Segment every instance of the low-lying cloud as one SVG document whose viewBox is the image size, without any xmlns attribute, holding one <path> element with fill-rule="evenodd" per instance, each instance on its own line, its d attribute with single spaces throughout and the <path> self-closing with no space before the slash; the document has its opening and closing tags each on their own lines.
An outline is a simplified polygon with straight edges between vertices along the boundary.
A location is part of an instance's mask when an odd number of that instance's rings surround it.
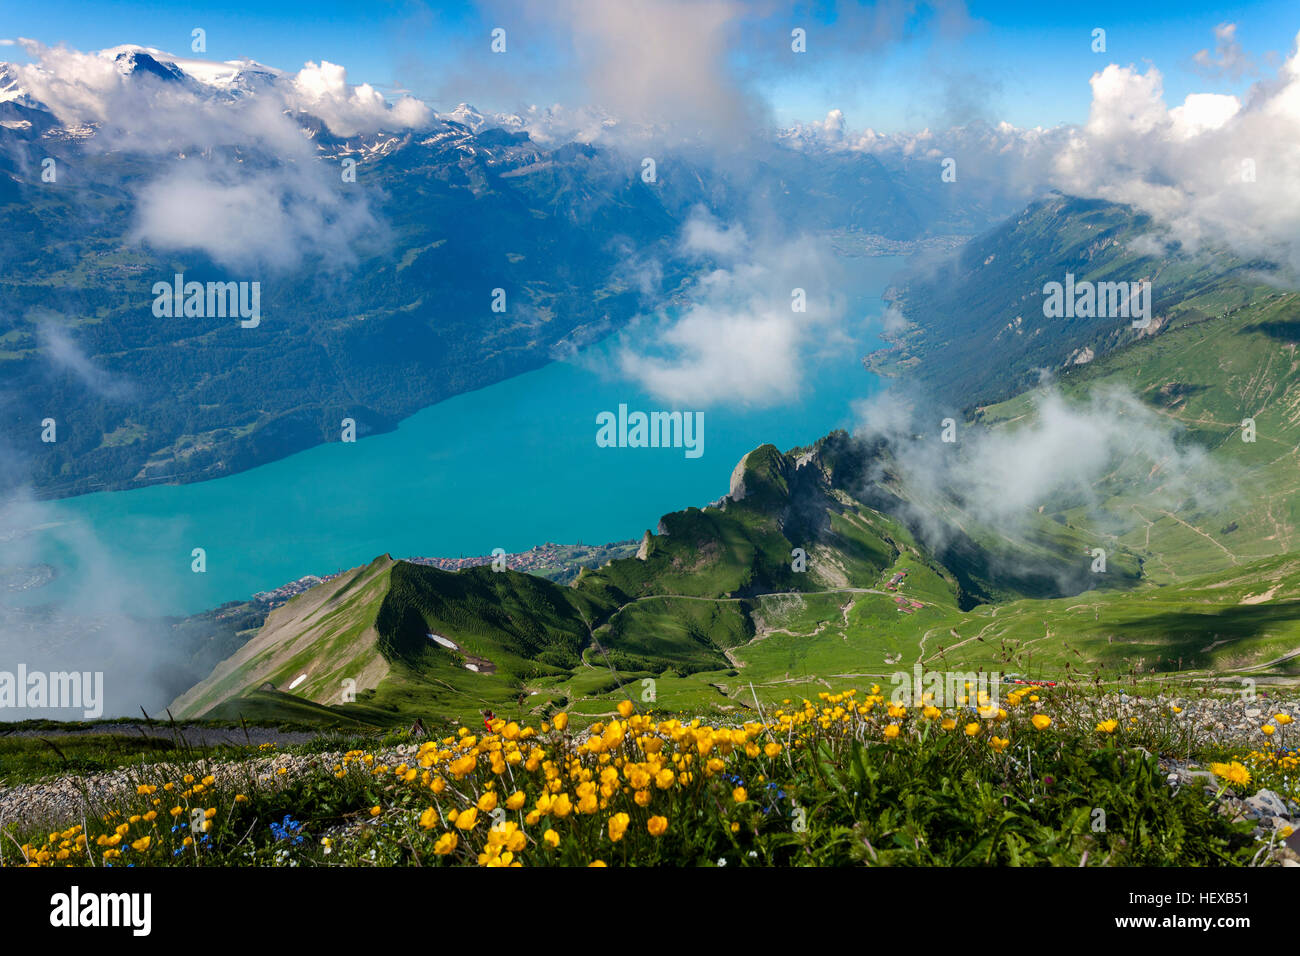
<svg viewBox="0 0 1300 956">
<path fill-rule="evenodd" d="M 930 547 L 943 547 L 955 523 L 966 528 L 972 521 L 1013 540 L 1027 529 L 1040 507 L 1051 513 L 1066 509 L 1082 509 L 1092 527 L 1116 535 L 1137 520 L 1133 515 L 1115 515 L 1106 505 L 1119 492 L 1153 508 L 1168 510 L 1189 506 L 1217 508 L 1229 503 L 1234 478 L 1199 445 L 1179 441 L 1181 426 L 1151 409 L 1129 390 L 1118 387 L 1099 388 L 1082 400 L 1068 400 L 1049 382 L 1035 392 L 1033 414 L 1022 421 L 990 428 L 954 422 L 954 442 L 943 442 L 940 416 L 929 406 L 911 401 L 896 389 L 888 389 L 856 405 L 857 438 L 885 440 L 898 473 L 911 496 L 912 518 Z"/>
<path fill-rule="evenodd" d="M 38 342 L 44 356 L 55 372 L 68 372 L 85 387 L 98 396 L 115 401 L 128 400 L 136 394 L 135 386 L 131 382 L 100 367 L 76 343 L 70 331 L 58 317 L 50 313 L 35 315 Z"/>
<path fill-rule="evenodd" d="M 299 265 L 308 253 L 339 269 L 357 261 L 357 245 L 373 239 L 383 226 L 361 197 L 348 197 L 309 166 L 295 165 L 236 175 L 223 162 L 195 160 L 181 163 L 139 190 L 134 237 L 161 251 L 200 250 L 218 263 L 250 274 L 261 267 L 284 271 Z"/>
<path fill-rule="evenodd" d="M 368 84 L 349 85 L 344 68 L 326 61 L 308 63 L 296 74 L 288 74 L 244 60 L 225 64 L 174 57 L 161 51 L 127 46 L 91 54 L 22 40 L 32 63 L 8 67 L 27 97 L 48 108 L 65 127 L 94 130 L 81 144 L 89 152 L 118 153 L 152 163 L 144 177 L 127 181 L 138 202 L 132 237 L 160 251 L 194 250 L 230 267 L 288 269 L 310 258 L 327 270 L 355 262 L 354 243 L 382 232 L 365 191 L 345 189 L 337 163 L 323 162 L 309 118 L 317 119 L 336 137 L 346 138 L 424 128 L 436 121 L 429 107 L 408 95 L 391 102 Z M 140 68 L 126 73 L 126 58 L 147 55 L 183 75 L 166 80 Z"/>
<path fill-rule="evenodd" d="M 730 404 L 760 408 L 793 400 L 804 386 L 808 369 L 818 353 L 843 341 L 844 299 L 835 290 L 836 256 L 825 242 L 809 237 L 770 240 L 750 237 L 742 225 L 721 223 L 705 210 L 695 209 L 682 230 L 680 250 L 703 267 L 680 305 L 640 319 L 630 329 L 629 342 L 616 353 L 618 370 L 657 397 L 676 406 Z"/>
<path fill-rule="evenodd" d="M 192 649 L 174 646 L 156 613 L 155 596 L 147 583 L 131 579 L 87 525 L 68 519 L 55 503 L 36 500 L 25 488 L 0 501 L 0 670 L 13 674 L 21 664 L 30 673 L 103 673 L 103 716 L 139 715 L 141 705 L 154 714 L 169 703 L 166 686 L 177 670 L 183 672 Z M 36 590 L 23 590 L 23 583 L 48 573 L 43 561 L 49 552 L 73 556 L 75 583 L 57 579 Z M 24 707 L 0 707 L 0 722 L 35 718 L 82 720 L 85 708 Z M 59 601 L 41 600 L 46 588 L 59 591 Z"/>
</svg>

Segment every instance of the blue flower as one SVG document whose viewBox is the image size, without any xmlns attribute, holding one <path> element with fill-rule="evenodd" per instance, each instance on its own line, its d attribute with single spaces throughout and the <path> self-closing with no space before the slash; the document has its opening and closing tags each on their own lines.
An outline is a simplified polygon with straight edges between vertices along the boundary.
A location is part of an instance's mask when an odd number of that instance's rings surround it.
<svg viewBox="0 0 1300 956">
<path fill-rule="evenodd" d="M 270 824 L 270 830 L 276 842 L 292 839 L 295 844 L 301 844 L 304 839 L 301 834 L 303 823 L 293 820 L 290 814 L 286 814 L 280 822 Z"/>
</svg>

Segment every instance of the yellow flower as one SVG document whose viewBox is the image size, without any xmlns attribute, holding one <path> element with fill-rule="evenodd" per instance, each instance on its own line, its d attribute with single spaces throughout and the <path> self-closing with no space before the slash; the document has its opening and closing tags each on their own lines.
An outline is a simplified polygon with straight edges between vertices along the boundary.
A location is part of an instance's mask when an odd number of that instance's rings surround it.
<svg viewBox="0 0 1300 956">
<path fill-rule="evenodd" d="M 506 808 L 513 811 L 521 808 L 526 801 L 526 794 L 522 791 L 516 791 L 507 798 L 505 802 Z"/>
<path fill-rule="evenodd" d="M 142 852 L 147 850 L 151 843 L 151 837 L 147 835 L 137 840 L 132 842 L 131 846 L 134 850 Z"/>
<path fill-rule="evenodd" d="M 742 787 L 736 787 L 731 794 L 735 803 L 743 803 L 747 801 L 747 791 Z"/>
<path fill-rule="evenodd" d="M 454 851 L 458 844 L 458 835 L 453 831 L 448 831 L 440 836 L 435 844 L 434 853 L 441 856 L 448 855 Z"/>
<path fill-rule="evenodd" d="M 518 853 L 524 850 L 527 844 L 527 838 L 525 834 L 522 830 L 515 829 L 507 833 L 505 847 L 511 854 Z M 509 826 L 515 826 L 512 822 Z"/>
<path fill-rule="evenodd" d="M 1009 744 L 1009 739 L 993 736 L 990 741 L 990 746 L 997 752 L 1002 753 Z"/>
<path fill-rule="evenodd" d="M 555 715 L 553 719 L 553 723 L 556 729 L 560 731 L 564 731 L 568 724 L 568 715 L 566 712 L 562 712 Z"/>
<path fill-rule="evenodd" d="M 779 755 L 782 749 L 782 744 L 775 742 L 769 742 L 763 749 L 764 754 L 769 758 L 774 758 Z"/>
<path fill-rule="evenodd" d="M 617 709 L 620 716 L 626 719 L 632 715 L 634 711 L 634 706 L 631 701 L 626 699 L 617 704 Z"/>
<path fill-rule="evenodd" d="M 476 805 L 478 809 L 486 813 L 490 813 L 497 805 L 497 795 L 495 791 L 488 791 L 479 798 Z"/>
<path fill-rule="evenodd" d="M 1049 716 L 1042 714 L 1036 714 L 1031 718 L 1031 722 L 1036 729 L 1043 730 L 1050 726 L 1052 721 Z"/>
<path fill-rule="evenodd" d="M 1278 713 L 1273 715 L 1273 720 L 1278 724 L 1284 726 L 1291 723 L 1293 719 L 1289 714 L 1283 713 Z"/>
<path fill-rule="evenodd" d="M 886 739 L 893 739 L 899 736 L 900 732 L 900 728 L 898 724 L 892 723 L 884 727 L 883 734 Z"/>
<path fill-rule="evenodd" d="M 648 832 L 655 837 L 661 836 L 666 830 L 668 826 L 668 821 L 665 816 L 651 816 L 647 822 Z"/>
<path fill-rule="evenodd" d="M 376 805 L 371 807 L 369 812 L 372 817 L 379 816 L 382 812 L 382 808 L 380 805 Z"/>
<path fill-rule="evenodd" d="M 617 813 L 609 818 L 608 825 L 608 830 L 611 841 L 616 842 L 622 839 L 631 821 L 627 813 Z"/>
<path fill-rule="evenodd" d="M 1234 760 L 1230 763 L 1212 763 L 1209 769 L 1215 775 L 1233 784 L 1246 785 L 1250 783 L 1251 776 L 1248 770 L 1239 762 Z"/>
<path fill-rule="evenodd" d="M 971 736 L 978 734 L 980 727 L 979 723 L 975 722 L 967 723 L 964 728 L 966 735 Z"/>
<path fill-rule="evenodd" d="M 551 813 L 558 817 L 563 818 L 568 816 L 572 812 L 573 806 L 567 793 L 562 793 L 551 802 L 550 807 Z"/>
<path fill-rule="evenodd" d="M 1096 732 L 1109 734 L 1114 733 L 1118 726 L 1118 721 L 1114 719 L 1108 719 L 1097 724 L 1096 728 Z"/>
<path fill-rule="evenodd" d="M 429 806 L 421 815 L 419 821 L 421 827 L 425 829 L 432 829 L 439 821 L 439 817 L 435 808 Z"/>
<path fill-rule="evenodd" d="M 595 860 L 588 864 L 588 868 L 597 867 L 607 867 L 606 863 L 600 860 Z"/>
<path fill-rule="evenodd" d="M 1265 725 L 1261 728 L 1264 735 L 1271 735 L 1275 732 L 1275 728 L 1270 725 Z"/>
<path fill-rule="evenodd" d="M 952 718 L 946 718 L 941 723 L 941 728 L 946 731 L 954 730 L 956 726 L 956 721 Z"/>
<path fill-rule="evenodd" d="M 470 830 L 475 826 L 477 819 L 477 809 L 472 807 L 458 814 L 455 824 L 458 829 L 465 830 Z"/>
<path fill-rule="evenodd" d="M 553 829 L 548 828 L 543 835 L 543 841 L 552 848 L 557 847 L 560 841 L 559 834 Z"/>
</svg>

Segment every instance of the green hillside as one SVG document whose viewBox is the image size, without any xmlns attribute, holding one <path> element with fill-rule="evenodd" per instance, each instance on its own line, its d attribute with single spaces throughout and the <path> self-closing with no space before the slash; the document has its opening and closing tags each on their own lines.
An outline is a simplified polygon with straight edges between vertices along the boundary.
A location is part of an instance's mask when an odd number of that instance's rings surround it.
<svg viewBox="0 0 1300 956">
<path fill-rule="evenodd" d="M 1175 581 L 1295 550 L 1300 501 L 1295 492 L 1300 484 L 1300 369 L 1295 352 L 1300 341 L 1300 295 L 1267 289 L 1245 305 L 1216 317 L 1165 331 L 1156 339 L 1116 351 L 1107 358 L 1062 374 L 1059 385 L 1065 395 L 1079 397 L 1116 384 L 1137 393 L 1145 404 L 1184 429 L 1183 441 L 1204 447 L 1217 467 L 1218 494 L 1210 496 L 1210 505 L 1190 514 L 1150 505 L 1139 490 L 1121 489 L 1106 502 L 1110 513 L 1135 518 L 1137 526 L 1117 539 L 1120 544 L 1144 554 L 1146 575 L 1156 581 Z M 978 418 L 989 426 L 1033 416 L 1033 396 L 1028 394 L 979 410 Z M 1254 441 L 1247 441 L 1243 421 L 1254 420 Z"/>
<path fill-rule="evenodd" d="M 1056 198 L 971 244 L 960 260 L 979 259 L 930 305 L 950 308 L 949 318 L 903 336 L 912 385 L 930 384 L 942 360 L 952 388 L 984 399 L 969 403 L 965 435 L 1013 435 L 1037 422 L 1045 392 L 1039 386 L 994 404 L 1005 384 L 1055 350 L 1090 349 L 1093 359 L 1061 369 L 1050 387 L 1071 408 L 1113 392 L 1137 397 L 1110 425 L 1137 428 L 1142 417 L 1158 423 L 1170 441 L 1158 461 L 1116 456 L 1083 494 L 1060 494 L 1010 521 L 996 521 L 975 507 L 960 470 L 924 486 L 909 479 L 905 461 L 932 452 L 938 435 L 852 437 L 841 431 L 786 454 L 767 444 L 748 454 L 733 472 L 730 494 L 716 505 L 666 514 L 634 556 L 583 571 L 570 585 L 484 566 L 453 573 L 392 561 L 353 594 L 326 584 L 275 612 L 255 640 L 271 646 L 307 637 L 288 663 L 264 674 L 243 649 L 190 694 L 187 716 L 291 715 L 315 706 L 342 721 L 384 724 L 425 715 L 475 721 L 484 708 L 544 715 L 560 707 L 595 718 L 626 695 L 689 714 L 743 710 L 818 691 L 879 681 L 916 666 L 994 669 L 1045 678 L 1112 682 L 1200 680 L 1239 688 L 1241 679 L 1286 684 L 1300 676 L 1300 556 L 1294 553 L 1300 420 L 1297 296 L 1246 280 L 1241 263 L 1213 273 L 1187 257 L 1144 261 L 1126 250 L 1146 225 L 1118 207 Z M 1064 268 L 1095 278 L 1133 269 L 1161 277 L 1157 324 L 1141 337 L 1108 324 L 1069 323 L 984 349 L 977 344 L 1000 336 L 1008 303 L 995 290 L 1034 288 Z M 322 601 L 330 604 L 328 632 L 295 626 L 292 616 Z M 356 700 L 337 700 L 338 676 L 349 669 L 358 674 Z M 1000 260 L 1006 282 L 992 282 L 982 271 Z M 1091 565 L 1094 548 L 1107 552 L 1104 574 Z M 328 682 L 316 679 L 316 659 L 329 662 Z M 1254 442 L 1241 440 L 1247 418 L 1254 420 Z M 296 691 L 284 683 L 301 672 L 309 675 Z"/>
<path fill-rule="evenodd" d="M 1161 333 L 1239 309 L 1267 292 L 1268 264 L 1241 261 L 1226 253 L 1197 257 L 1179 253 L 1157 255 L 1151 220 L 1125 207 L 1101 201 L 1056 196 L 1034 204 L 999 227 L 967 243 L 955 257 L 917 271 L 898 299 L 909 326 L 894 337 L 894 346 L 870 356 L 869 366 L 883 374 L 900 376 L 922 387 L 941 407 L 969 413 L 976 404 L 1007 399 L 1035 385 L 1042 369 L 1063 369 L 1084 358 L 1085 348 L 1096 357 Z M 1044 316 L 1044 284 L 1063 281 L 1068 272 L 1079 282 L 1151 282 L 1151 325 L 1135 330 L 1129 321 L 1112 317 L 1052 318 Z"/>
</svg>

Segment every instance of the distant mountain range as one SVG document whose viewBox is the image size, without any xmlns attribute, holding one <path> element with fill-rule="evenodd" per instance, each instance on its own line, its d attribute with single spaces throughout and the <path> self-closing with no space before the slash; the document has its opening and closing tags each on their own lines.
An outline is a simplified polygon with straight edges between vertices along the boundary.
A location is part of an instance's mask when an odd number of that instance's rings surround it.
<svg viewBox="0 0 1300 956">
<path fill-rule="evenodd" d="M 20 86 L 14 67 L 0 63 L 0 289 L 6 307 L 0 312 L 0 444 L 23 466 L 4 478 L 29 480 L 43 496 L 214 478 L 340 438 L 343 419 L 354 419 L 358 436 L 385 430 L 422 407 L 529 370 L 616 331 L 640 311 L 671 302 L 700 263 L 680 255 L 680 228 L 691 210 L 702 205 L 723 220 L 751 224 L 774 217 L 798 231 L 879 236 L 902 242 L 983 229 L 1012 211 L 1011 197 L 973 182 L 958 189 L 940 182 L 936 160 L 887 164 L 867 153 L 825 148 L 798 138 L 775 138 L 747 163 L 744 176 L 687 146 L 663 151 L 653 184 L 642 180 L 642 156 L 574 141 L 541 143 L 530 136 L 521 117 L 484 116 L 466 104 L 400 131 L 342 135 L 305 107 L 286 113 L 311 149 L 309 169 L 263 142 L 246 143 L 203 128 L 204 142 L 185 143 L 173 129 L 162 154 L 107 121 L 67 122 Z M 233 189 L 248 181 L 285 182 L 289 199 L 264 201 L 268 217 L 321 217 L 311 228 L 327 242 L 285 251 L 290 263 L 230 267 L 197 250 L 159 248 L 141 236 L 143 194 L 177 176 L 163 214 L 185 217 L 186 176 L 201 168 Z M 148 102 L 160 112 L 199 105 L 252 126 L 257 104 L 293 78 L 249 60 L 227 64 L 176 58 L 136 46 L 103 52 L 113 69 L 113 103 Z M 259 282 L 261 319 L 254 329 L 222 316 L 158 317 L 153 286 L 181 274 L 187 282 Z M 644 289 L 633 260 L 657 264 L 656 287 Z M 57 442 L 40 441 L 47 418 L 57 422 Z M 354 160 L 356 182 L 345 182 L 342 168 Z M 505 291 L 504 311 L 493 311 L 497 289 Z"/>
</svg>

